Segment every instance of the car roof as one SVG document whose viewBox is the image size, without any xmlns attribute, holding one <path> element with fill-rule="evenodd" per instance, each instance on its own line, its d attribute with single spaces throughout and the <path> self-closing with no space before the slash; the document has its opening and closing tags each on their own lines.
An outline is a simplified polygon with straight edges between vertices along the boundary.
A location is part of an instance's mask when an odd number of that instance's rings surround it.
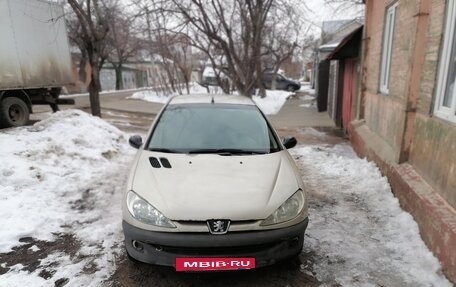
<svg viewBox="0 0 456 287">
<path fill-rule="evenodd" d="M 237 95 L 215 94 L 193 94 L 191 95 L 183 95 L 175 96 L 169 101 L 169 105 L 178 104 L 207 103 L 228 104 L 255 105 L 251 98 L 244 96 Z M 213 98 L 213 103 L 212 101 Z"/>
</svg>

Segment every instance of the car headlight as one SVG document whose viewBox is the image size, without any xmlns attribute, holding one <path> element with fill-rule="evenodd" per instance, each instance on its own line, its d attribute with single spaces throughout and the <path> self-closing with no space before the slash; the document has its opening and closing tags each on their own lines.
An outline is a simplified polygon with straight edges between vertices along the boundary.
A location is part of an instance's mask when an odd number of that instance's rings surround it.
<svg viewBox="0 0 456 287">
<path fill-rule="evenodd" d="M 267 218 L 260 225 L 269 225 L 281 223 L 290 220 L 294 218 L 302 211 L 305 201 L 304 195 L 302 190 L 299 190 L 295 193 L 287 200 L 275 211 Z"/>
<path fill-rule="evenodd" d="M 133 191 L 128 191 L 126 199 L 127 203 L 127 207 L 130 213 L 133 217 L 141 222 L 148 224 L 162 227 L 175 228 L 175 225 L 159 211 L 146 201 L 139 196 Z"/>
</svg>

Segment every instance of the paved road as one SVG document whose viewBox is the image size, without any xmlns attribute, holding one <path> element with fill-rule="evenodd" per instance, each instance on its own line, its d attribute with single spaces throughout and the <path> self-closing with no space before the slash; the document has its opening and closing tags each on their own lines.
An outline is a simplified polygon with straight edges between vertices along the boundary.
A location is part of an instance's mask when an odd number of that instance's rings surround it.
<svg viewBox="0 0 456 287">
<path fill-rule="evenodd" d="M 102 109 L 122 111 L 134 113 L 157 114 L 163 105 L 156 103 L 152 103 L 134 99 L 128 99 L 135 91 L 120 91 L 116 92 L 101 93 L 100 97 L 100 104 Z M 77 95 L 73 96 L 69 95 L 68 98 L 73 98 L 75 101 L 75 105 L 61 105 L 60 109 L 78 108 L 79 109 L 90 110 L 90 101 L 89 97 L 86 93 L 85 95 Z M 34 112 L 36 113 L 47 112 L 51 111 L 50 106 L 34 106 Z"/>
</svg>

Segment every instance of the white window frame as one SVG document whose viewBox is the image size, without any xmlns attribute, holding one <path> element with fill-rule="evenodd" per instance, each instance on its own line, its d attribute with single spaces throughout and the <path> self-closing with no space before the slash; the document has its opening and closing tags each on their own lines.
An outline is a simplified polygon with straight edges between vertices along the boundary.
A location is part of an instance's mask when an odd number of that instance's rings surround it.
<svg viewBox="0 0 456 287">
<path fill-rule="evenodd" d="M 451 59 L 452 48 L 456 49 L 453 45 L 455 29 L 456 29 L 456 1 L 447 1 L 447 11 L 444 36 L 444 39 L 440 64 L 434 108 L 434 115 L 440 118 L 456 123 L 456 86 L 453 90 L 450 101 L 450 108 L 443 105 L 448 78 Z"/>
<path fill-rule="evenodd" d="M 389 94 L 389 88 L 391 65 L 392 56 L 393 48 L 393 43 L 395 27 L 396 17 L 396 9 L 399 3 L 396 3 L 387 8 L 385 18 L 383 37 L 382 56 L 381 60 L 380 79 L 379 91 L 384 94 Z"/>
</svg>

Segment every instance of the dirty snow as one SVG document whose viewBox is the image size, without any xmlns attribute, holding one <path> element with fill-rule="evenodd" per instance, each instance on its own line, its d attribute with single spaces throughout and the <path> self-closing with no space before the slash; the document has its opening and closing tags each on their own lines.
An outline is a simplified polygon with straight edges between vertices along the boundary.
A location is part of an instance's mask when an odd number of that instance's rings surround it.
<svg viewBox="0 0 456 287">
<path fill-rule="evenodd" d="M 304 181 L 310 197 L 309 215 L 310 221 L 305 240 L 304 252 L 314 256 L 313 271 L 319 281 L 324 282 L 323 286 L 331 286 L 335 283 L 346 286 L 452 286 L 441 273 L 439 262 L 426 247 L 420 237 L 417 224 L 410 215 L 401 209 L 397 200 L 393 195 L 387 180 L 373 163 L 363 159 L 359 159 L 348 144 L 339 144 L 334 146 L 326 145 L 318 145 L 302 146 L 291 150 L 302 172 Z"/>
<path fill-rule="evenodd" d="M 116 254 L 120 251 L 118 244 L 122 241 L 121 228 L 121 211 L 120 207 L 122 187 L 134 152 L 128 146 L 125 134 L 102 120 L 77 110 L 68 110 L 54 114 L 48 118 L 29 127 L 0 130 L 0 194 L 1 198 L 0 203 L 0 253 L 8 253 L 12 247 L 21 245 L 19 238 L 31 237 L 35 240 L 55 241 L 62 234 L 73 234 L 83 247 L 73 257 L 61 252 L 52 253 L 40 263 L 40 267 L 30 273 L 22 266 L 1 266 L 11 268 L 6 274 L 0 276 L 1 286 L 53 286 L 56 279 L 68 278 L 71 286 L 97 286 L 112 273 Z M 46 265 L 50 273 L 56 272 L 48 281 L 38 275 L 44 269 Z M 29 252 L 37 252 L 39 248 L 31 246 Z M 83 269 L 91 269 L 90 274 L 84 274 Z M 57 262 L 56 267 L 45 263 Z"/>
</svg>

